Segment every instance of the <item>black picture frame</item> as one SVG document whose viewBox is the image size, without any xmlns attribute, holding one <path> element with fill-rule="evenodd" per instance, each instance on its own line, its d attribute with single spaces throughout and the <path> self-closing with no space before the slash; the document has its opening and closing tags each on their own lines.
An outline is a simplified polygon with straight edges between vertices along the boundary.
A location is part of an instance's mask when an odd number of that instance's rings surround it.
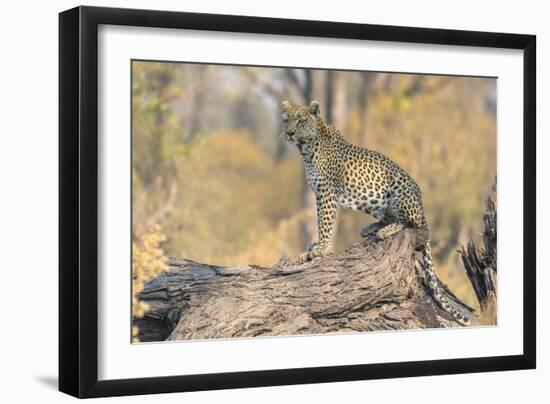
<svg viewBox="0 0 550 404">
<path fill-rule="evenodd" d="M 59 288 L 59 390 L 77 397 L 96 397 L 314 383 L 525 369 L 533 369 L 536 365 L 536 185 L 536 36 L 527 35 L 314 21 L 176 12 L 88 7 L 78 7 L 59 14 Z M 318 37 L 515 49 L 523 50 L 524 69 L 523 112 L 524 171 L 523 208 L 523 289 L 523 355 L 473 358 L 273 370 L 98 381 L 98 112 L 98 28 L 100 24 Z"/>
</svg>

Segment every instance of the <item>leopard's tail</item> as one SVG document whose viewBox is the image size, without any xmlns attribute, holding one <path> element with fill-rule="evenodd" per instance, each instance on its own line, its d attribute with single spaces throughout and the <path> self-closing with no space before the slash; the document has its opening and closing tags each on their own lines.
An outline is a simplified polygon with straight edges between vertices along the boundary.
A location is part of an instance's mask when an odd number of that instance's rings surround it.
<svg viewBox="0 0 550 404">
<path fill-rule="evenodd" d="M 439 286 L 433 267 L 433 263 L 430 244 L 428 240 L 423 252 L 424 262 L 423 269 L 426 271 L 428 284 L 433 293 L 433 297 L 439 306 L 448 313 L 452 315 L 455 320 L 460 324 L 465 326 L 470 324 L 470 321 L 459 311 L 452 307 L 447 297 L 443 294 L 441 289 Z"/>
</svg>

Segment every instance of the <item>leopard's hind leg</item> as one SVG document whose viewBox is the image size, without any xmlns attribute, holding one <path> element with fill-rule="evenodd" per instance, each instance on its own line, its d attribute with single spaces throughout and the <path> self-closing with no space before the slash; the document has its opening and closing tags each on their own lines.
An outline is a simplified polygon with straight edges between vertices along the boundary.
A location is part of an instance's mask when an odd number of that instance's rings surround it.
<svg viewBox="0 0 550 404">
<path fill-rule="evenodd" d="M 377 221 L 379 222 L 372 223 L 369 225 L 363 228 L 360 233 L 361 237 L 365 238 L 381 229 L 387 225 L 387 223 L 383 221 Z"/>
<path fill-rule="evenodd" d="M 380 229 L 376 232 L 376 235 L 379 240 L 383 240 L 388 238 L 396 234 L 405 228 L 404 224 L 399 222 L 396 222 L 388 224 Z"/>
</svg>

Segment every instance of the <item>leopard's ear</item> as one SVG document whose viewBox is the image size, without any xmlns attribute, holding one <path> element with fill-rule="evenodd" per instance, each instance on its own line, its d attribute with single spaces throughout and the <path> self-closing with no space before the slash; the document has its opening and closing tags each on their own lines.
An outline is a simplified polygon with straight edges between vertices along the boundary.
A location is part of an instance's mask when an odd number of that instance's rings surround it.
<svg viewBox="0 0 550 404">
<path fill-rule="evenodd" d="M 311 102 L 309 106 L 309 110 L 310 114 L 317 116 L 319 115 L 320 111 L 320 106 L 319 102 L 314 100 L 314 101 Z"/>
<path fill-rule="evenodd" d="M 286 111 L 290 109 L 291 107 L 291 105 L 289 101 L 285 100 L 283 101 L 282 101 L 281 105 L 283 109 L 283 111 Z"/>
</svg>

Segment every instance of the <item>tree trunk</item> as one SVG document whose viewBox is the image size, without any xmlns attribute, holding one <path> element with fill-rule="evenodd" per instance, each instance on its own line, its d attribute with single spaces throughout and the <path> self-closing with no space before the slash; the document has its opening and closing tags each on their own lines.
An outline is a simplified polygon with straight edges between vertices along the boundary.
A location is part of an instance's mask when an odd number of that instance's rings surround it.
<svg viewBox="0 0 550 404">
<path fill-rule="evenodd" d="M 324 104 L 325 116 L 325 122 L 330 123 L 328 124 L 333 124 L 333 114 L 334 92 L 334 70 L 326 70 L 325 74 L 324 93 L 325 100 Z"/>
<path fill-rule="evenodd" d="M 425 283 L 422 271 L 417 271 L 421 254 L 417 251 L 424 246 L 428 236 L 427 231 L 406 229 L 389 239 L 380 241 L 371 235 L 339 256 L 331 255 L 298 265 L 266 268 L 251 265 L 223 267 L 198 263 L 188 260 L 171 259 L 167 271 L 147 283 L 138 297 L 150 306 L 144 318 L 135 320 L 134 324 L 140 328 L 140 341 L 223 338 L 367 331 L 374 330 L 394 330 L 459 326 L 454 319 L 436 305 Z M 473 316 L 473 310 L 457 299 L 442 283 L 442 289 L 454 306 L 458 308 L 469 318 Z"/>
<path fill-rule="evenodd" d="M 359 90 L 358 99 L 359 127 L 355 137 L 356 144 L 366 145 L 367 141 L 367 116 L 368 104 L 371 91 L 372 84 L 377 73 L 367 72 L 360 72 L 361 80 Z"/>
</svg>

